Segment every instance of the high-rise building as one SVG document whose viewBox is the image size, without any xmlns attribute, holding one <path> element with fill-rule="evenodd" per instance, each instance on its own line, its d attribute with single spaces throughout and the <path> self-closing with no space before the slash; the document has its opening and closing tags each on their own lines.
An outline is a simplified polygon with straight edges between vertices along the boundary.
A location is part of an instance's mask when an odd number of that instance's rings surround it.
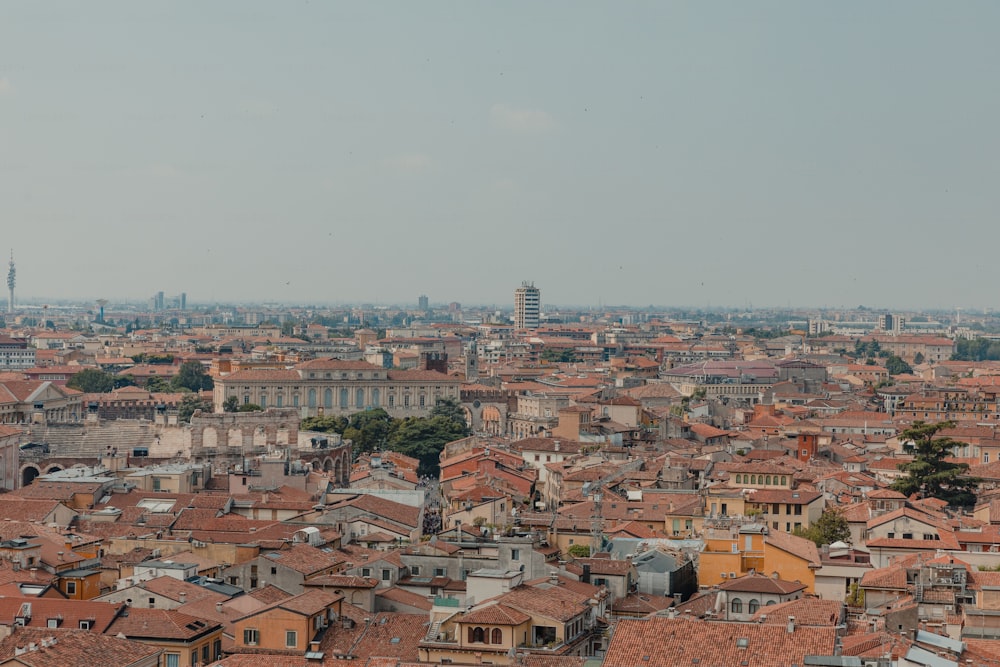
<svg viewBox="0 0 1000 667">
<path fill-rule="evenodd" d="M 153 298 L 153 311 L 161 311 L 165 309 L 165 301 L 164 292 L 160 291 L 155 294 Z"/>
<path fill-rule="evenodd" d="M 878 321 L 877 328 L 884 332 L 896 335 L 902 333 L 905 323 L 905 317 L 889 313 L 886 313 L 879 316 Z"/>
<path fill-rule="evenodd" d="M 533 282 L 524 281 L 521 286 L 514 291 L 514 329 L 535 329 L 539 328 L 541 308 L 540 289 L 535 287 Z"/>
<path fill-rule="evenodd" d="M 429 310 L 429 298 L 425 295 L 420 295 L 418 298 L 418 310 L 425 311 Z"/>
<path fill-rule="evenodd" d="M 7 284 L 9 292 L 8 307 L 8 313 L 13 313 L 14 309 L 14 290 L 16 282 L 16 273 L 13 250 L 11 250 L 7 280 Z"/>
</svg>

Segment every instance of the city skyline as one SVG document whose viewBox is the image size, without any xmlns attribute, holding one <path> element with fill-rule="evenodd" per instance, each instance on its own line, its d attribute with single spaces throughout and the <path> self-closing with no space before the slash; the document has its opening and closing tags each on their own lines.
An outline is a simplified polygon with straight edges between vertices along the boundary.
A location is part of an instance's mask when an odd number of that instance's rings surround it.
<svg viewBox="0 0 1000 667">
<path fill-rule="evenodd" d="M 7 244 L 18 253 L 18 300 L 88 298 L 142 300 L 163 288 L 199 296 L 198 302 L 410 303 L 419 292 L 448 302 L 510 304 L 510 289 L 527 274 L 544 287 L 546 304 L 675 304 L 692 307 L 787 306 L 916 308 L 995 307 L 990 268 L 1000 234 L 993 222 L 1000 136 L 991 130 L 1000 100 L 989 67 L 1000 55 L 996 4 L 692 5 L 654 3 L 612 7 L 596 3 L 326 5 L 322 3 L 174 3 L 163 8 L 118 2 L 45 6 L 16 1 L 0 31 L 0 122 L 17 132 L 0 133 Z"/>
</svg>

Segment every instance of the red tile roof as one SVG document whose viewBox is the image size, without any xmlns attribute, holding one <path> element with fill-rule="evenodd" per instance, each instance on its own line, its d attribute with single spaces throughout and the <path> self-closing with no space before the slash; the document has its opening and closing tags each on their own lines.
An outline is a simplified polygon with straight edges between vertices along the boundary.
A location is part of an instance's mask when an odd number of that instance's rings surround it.
<svg viewBox="0 0 1000 667">
<path fill-rule="evenodd" d="M 603 667 L 671 667 L 696 664 L 705 667 L 728 665 L 744 665 L 748 667 L 772 667 L 776 665 L 802 664 L 806 655 L 834 655 L 837 633 L 836 627 L 796 627 L 794 632 L 788 632 L 786 627 L 767 624 L 741 624 L 725 622 L 708 622 L 683 619 L 650 618 L 641 620 L 624 619 L 618 622 L 603 662 Z"/>
</svg>

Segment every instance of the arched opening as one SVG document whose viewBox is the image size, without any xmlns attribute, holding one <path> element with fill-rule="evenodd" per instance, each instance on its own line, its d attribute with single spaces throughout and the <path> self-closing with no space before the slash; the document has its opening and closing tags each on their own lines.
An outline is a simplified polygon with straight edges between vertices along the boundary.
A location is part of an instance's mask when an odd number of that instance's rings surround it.
<svg viewBox="0 0 1000 667">
<path fill-rule="evenodd" d="M 491 633 L 491 644 L 502 644 L 502 631 L 498 628 L 494 628 Z"/>
<path fill-rule="evenodd" d="M 753 614 L 757 612 L 760 606 L 759 600 L 755 599 L 751 599 L 748 604 L 748 613 Z"/>
<path fill-rule="evenodd" d="M 31 484 L 35 478 L 36 478 L 41 474 L 37 467 L 33 466 L 27 466 L 22 472 L 22 486 L 27 486 Z"/>
<path fill-rule="evenodd" d="M 332 471 L 333 467 L 333 462 L 331 458 L 328 457 L 323 460 L 323 471 L 328 472 Z"/>
<path fill-rule="evenodd" d="M 741 598 L 734 598 L 731 602 L 731 612 L 735 614 L 742 614 L 743 606 Z"/>
<path fill-rule="evenodd" d="M 472 628 L 471 641 L 474 643 L 485 643 L 485 633 L 484 629 L 480 627 Z"/>
<path fill-rule="evenodd" d="M 311 463 L 311 466 L 314 471 L 319 471 L 320 469 L 320 465 L 319 461 L 314 459 Z"/>
<path fill-rule="evenodd" d="M 335 483 L 340 484 L 342 476 L 343 473 L 341 460 L 338 458 L 335 462 L 333 468 L 334 477 Z"/>
<path fill-rule="evenodd" d="M 57 465 L 50 465 L 46 470 L 45 474 L 49 474 L 55 472 L 61 471 L 63 469 L 61 466 Z"/>
</svg>

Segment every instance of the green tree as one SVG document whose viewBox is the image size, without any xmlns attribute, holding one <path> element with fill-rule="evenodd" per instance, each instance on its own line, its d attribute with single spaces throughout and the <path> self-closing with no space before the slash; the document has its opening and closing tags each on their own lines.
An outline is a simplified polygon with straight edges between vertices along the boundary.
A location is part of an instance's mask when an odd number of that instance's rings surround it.
<svg viewBox="0 0 1000 667">
<path fill-rule="evenodd" d="M 86 393 L 106 393 L 112 391 L 115 387 L 115 376 L 99 369 L 91 369 L 87 368 L 75 374 L 67 381 L 66 387 Z"/>
<path fill-rule="evenodd" d="M 176 375 L 170 380 L 171 387 L 175 390 L 186 388 L 193 392 L 212 389 L 214 385 L 212 378 L 206 373 L 204 368 L 200 362 L 196 361 L 190 361 L 182 363 Z"/>
<path fill-rule="evenodd" d="M 448 397 L 438 400 L 430 412 L 431 417 L 439 416 L 448 418 L 467 427 L 467 424 L 465 412 L 457 398 Z"/>
<path fill-rule="evenodd" d="M 893 355 L 888 358 L 885 363 L 885 366 L 890 375 L 895 375 L 912 373 L 912 367 L 898 356 Z"/>
<path fill-rule="evenodd" d="M 926 423 L 917 420 L 912 426 L 899 434 L 899 439 L 904 442 L 903 451 L 913 455 L 913 460 L 897 466 L 908 475 L 893 482 L 892 488 L 908 496 L 914 493 L 921 497 L 931 497 L 946 501 L 950 506 L 970 506 L 976 503 L 976 492 L 980 479 L 967 476 L 968 464 L 946 460 L 952 456 L 954 448 L 965 444 L 949 437 L 938 435 L 941 430 L 955 427 L 955 422 Z"/>
<path fill-rule="evenodd" d="M 248 412 L 263 411 L 263 407 L 257 404 L 249 403 L 243 403 L 245 404 L 240 404 L 236 410 L 236 412 Z"/>
<path fill-rule="evenodd" d="M 224 412 L 230 413 L 237 412 L 239 407 L 239 402 L 236 396 L 230 396 L 225 399 L 222 405 Z"/>
<path fill-rule="evenodd" d="M 305 417 L 300 424 L 301 431 L 308 431 L 328 433 L 337 433 L 342 435 L 348 424 L 347 418 L 336 416 L 325 416 Z"/>
<path fill-rule="evenodd" d="M 848 541 L 851 536 L 849 524 L 839 509 L 831 507 L 825 510 L 818 519 L 807 528 L 795 530 L 794 534 L 812 541 L 818 546 L 831 544 L 838 541 Z"/>
<path fill-rule="evenodd" d="M 171 392 L 172 389 L 170 384 L 164 377 L 152 375 L 148 378 L 144 387 L 147 391 L 157 393 L 166 393 Z"/>
<path fill-rule="evenodd" d="M 558 363 L 570 363 L 578 360 L 574 350 L 571 349 L 544 348 L 540 355 L 540 359 L 543 361 Z"/>
<path fill-rule="evenodd" d="M 437 476 L 438 472 L 439 455 L 447 443 L 466 437 L 467 429 L 465 425 L 447 417 L 437 416 L 425 418 L 417 417 L 403 419 L 393 431 L 388 442 L 389 449 L 408 455 L 419 460 L 418 474 L 424 475 Z"/>
<path fill-rule="evenodd" d="M 203 412 L 212 412 L 213 406 L 198 394 L 194 393 L 184 395 L 178 407 L 178 419 L 182 422 L 190 422 L 191 418 L 196 410 L 200 410 Z"/>
<path fill-rule="evenodd" d="M 924 355 L 920 352 L 917 352 L 914 357 L 914 363 L 918 365 L 923 363 L 925 359 Z"/>
<path fill-rule="evenodd" d="M 567 553 L 575 558 L 586 558 L 590 557 L 590 546 L 586 544 L 574 544 L 569 546 Z"/>
</svg>

